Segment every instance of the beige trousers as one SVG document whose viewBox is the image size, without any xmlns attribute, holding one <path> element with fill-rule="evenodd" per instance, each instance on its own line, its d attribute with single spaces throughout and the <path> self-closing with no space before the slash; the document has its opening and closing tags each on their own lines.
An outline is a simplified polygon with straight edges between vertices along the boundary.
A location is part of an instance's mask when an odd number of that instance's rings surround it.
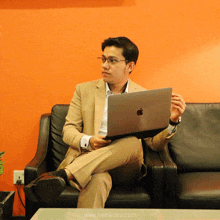
<svg viewBox="0 0 220 220">
<path fill-rule="evenodd" d="M 124 185 L 122 184 L 130 185 L 134 184 L 136 180 L 140 177 L 140 171 L 143 161 L 143 151 L 142 146 L 140 142 L 137 138 L 133 137 L 126 137 L 113 142 L 109 145 L 105 147 L 81 155 L 74 160 L 71 164 L 66 167 L 74 176 L 81 187 L 82 188 L 79 195 L 78 203 L 77 208 L 104 208 L 105 203 L 107 199 L 113 183 L 115 185 Z"/>
</svg>

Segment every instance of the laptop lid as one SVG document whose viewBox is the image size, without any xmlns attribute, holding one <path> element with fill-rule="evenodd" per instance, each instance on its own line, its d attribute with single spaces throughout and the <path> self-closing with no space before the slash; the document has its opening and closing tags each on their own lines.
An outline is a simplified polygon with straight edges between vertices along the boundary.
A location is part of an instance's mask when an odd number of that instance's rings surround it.
<svg viewBox="0 0 220 220">
<path fill-rule="evenodd" d="M 153 137 L 154 136 L 163 130 L 168 127 L 169 123 L 170 111 L 172 92 L 172 88 L 163 88 L 161 89 L 149 90 L 131 93 L 126 93 L 118 95 L 113 95 L 108 97 L 108 112 L 107 131 L 107 135 L 106 139 L 114 139 L 121 138 L 127 136 L 135 136 L 139 138 Z"/>
</svg>

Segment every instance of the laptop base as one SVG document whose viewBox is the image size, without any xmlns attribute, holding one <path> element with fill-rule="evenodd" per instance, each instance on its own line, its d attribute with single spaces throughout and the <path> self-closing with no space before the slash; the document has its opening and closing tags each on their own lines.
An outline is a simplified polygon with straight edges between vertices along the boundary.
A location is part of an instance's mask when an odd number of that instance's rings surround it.
<svg viewBox="0 0 220 220">
<path fill-rule="evenodd" d="M 148 131 L 144 131 L 133 133 L 125 134 L 121 135 L 109 136 L 107 135 L 105 138 L 105 140 L 112 140 L 112 141 L 122 138 L 129 136 L 134 136 L 138 138 L 139 139 L 143 139 L 149 137 L 153 137 L 165 129 L 167 128 L 165 127 L 166 128 L 162 128 Z"/>
</svg>

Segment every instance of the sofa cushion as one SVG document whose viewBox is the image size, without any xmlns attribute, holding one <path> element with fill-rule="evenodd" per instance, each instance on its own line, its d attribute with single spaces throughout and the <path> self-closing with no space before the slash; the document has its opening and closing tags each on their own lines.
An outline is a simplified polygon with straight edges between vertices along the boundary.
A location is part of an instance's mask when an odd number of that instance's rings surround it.
<svg viewBox="0 0 220 220">
<path fill-rule="evenodd" d="M 220 207 L 220 173 L 218 172 L 197 172 L 195 173 L 191 173 L 179 174 L 178 177 L 178 181 L 177 198 L 178 206 L 179 208 L 212 209 L 219 209 Z"/>
<path fill-rule="evenodd" d="M 130 188 L 122 187 L 117 187 L 112 189 L 106 202 L 105 208 L 146 208 L 150 207 L 151 199 L 149 195 L 143 187 L 139 186 L 136 187 L 131 189 Z M 47 203 L 41 202 L 41 207 L 48 208 L 48 207 L 71 208 L 76 208 L 79 194 L 79 191 L 72 187 L 68 186 L 67 186 L 65 190 L 60 195 L 58 200 L 55 200 L 50 203 Z"/>
<path fill-rule="evenodd" d="M 171 141 L 170 140 L 169 148 L 171 156 L 177 165 L 179 171 L 200 171 L 198 170 L 207 171 L 211 171 L 220 170 L 220 103 L 187 103 L 186 109 L 182 117 L 182 122 L 178 126 L 177 132 Z"/>
</svg>

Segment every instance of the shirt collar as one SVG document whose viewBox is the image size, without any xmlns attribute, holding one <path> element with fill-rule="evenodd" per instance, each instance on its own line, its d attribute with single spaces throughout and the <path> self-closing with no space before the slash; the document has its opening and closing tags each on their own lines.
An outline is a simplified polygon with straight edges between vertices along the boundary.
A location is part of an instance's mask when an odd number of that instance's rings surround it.
<svg viewBox="0 0 220 220">
<path fill-rule="evenodd" d="M 108 95 L 113 94 L 110 89 L 108 83 L 106 83 L 106 95 Z M 129 80 L 128 79 L 126 86 L 126 87 L 122 93 L 128 93 L 129 84 Z"/>
</svg>

